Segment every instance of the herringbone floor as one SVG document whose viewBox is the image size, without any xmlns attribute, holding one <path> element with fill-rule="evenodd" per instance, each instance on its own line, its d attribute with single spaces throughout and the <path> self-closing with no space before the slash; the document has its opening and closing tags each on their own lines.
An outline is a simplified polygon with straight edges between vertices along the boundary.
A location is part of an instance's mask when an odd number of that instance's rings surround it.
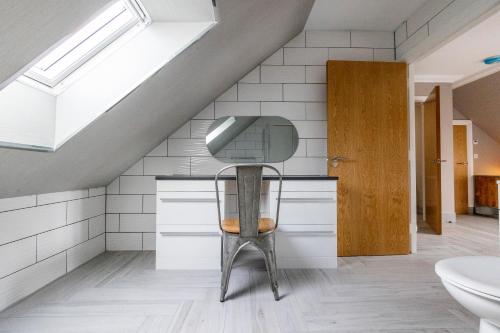
<svg viewBox="0 0 500 333">
<path fill-rule="evenodd" d="M 0 332 L 223 332 L 231 333 L 258 332 L 412 332 L 428 333 L 447 332 L 463 333 L 477 332 L 478 320 L 460 306 L 447 294 L 434 273 L 434 263 L 441 258 L 464 255 L 500 255 L 498 220 L 478 217 L 461 217 L 456 225 L 445 224 L 443 237 L 424 232 L 419 235 L 419 251 L 417 255 L 400 256 L 341 258 L 338 270 L 280 270 L 280 292 L 284 298 L 278 302 L 274 302 L 262 261 L 251 256 L 241 259 L 231 278 L 228 300 L 222 304 L 218 302 L 220 273 L 216 271 L 172 272 L 154 270 L 154 252 L 107 252 L 0 314 Z"/>
</svg>

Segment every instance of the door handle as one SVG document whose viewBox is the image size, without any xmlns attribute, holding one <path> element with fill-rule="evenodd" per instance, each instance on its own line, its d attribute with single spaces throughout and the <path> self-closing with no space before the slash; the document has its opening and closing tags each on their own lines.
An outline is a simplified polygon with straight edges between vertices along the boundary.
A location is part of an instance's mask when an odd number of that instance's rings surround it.
<svg viewBox="0 0 500 333">
<path fill-rule="evenodd" d="M 332 162 L 332 165 L 335 169 L 338 166 L 339 162 L 348 160 L 348 158 L 341 156 L 333 156 L 327 159 Z"/>
<path fill-rule="evenodd" d="M 446 162 L 447 162 L 447 160 L 437 159 L 433 161 L 436 163 L 439 164 Z"/>
<path fill-rule="evenodd" d="M 458 162 L 455 164 L 462 165 L 468 165 L 468 162 Z"/>
</svg>

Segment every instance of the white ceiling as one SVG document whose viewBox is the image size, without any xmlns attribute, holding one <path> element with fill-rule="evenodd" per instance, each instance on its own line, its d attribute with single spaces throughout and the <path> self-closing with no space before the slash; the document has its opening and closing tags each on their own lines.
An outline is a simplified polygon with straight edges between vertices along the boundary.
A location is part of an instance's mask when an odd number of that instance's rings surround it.
<svg viewBox="0 0 500 333">
<path fill-rule="evenodd" d="M 305 28 L 309 30 L 363 30 L 386 31 L 395 31 L 397 27 L 428 0 L 316 0 L 307 22 Z"/>
<path fill-rule="evenodd" d="M 458 37 L 446 44 L 415 64 L 415 68 L 416 80 L 422 82 L 426 81 L 445 82 L 452 82 L 457 87 L 485 76 L 500 70 L 500 65 L 485 65 L 482 61 L 487 57 L 495 55 L 500 55 L 500 44 L 497 39 L 500 34 L 500 11 L 488 18 Z"/>
</svg>

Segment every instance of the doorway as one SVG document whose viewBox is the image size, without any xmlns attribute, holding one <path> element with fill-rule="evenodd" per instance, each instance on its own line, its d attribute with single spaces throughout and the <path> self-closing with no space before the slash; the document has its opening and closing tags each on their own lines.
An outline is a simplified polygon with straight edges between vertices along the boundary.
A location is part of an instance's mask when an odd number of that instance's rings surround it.
<svg viewBox="0 0 500 333">
<path fill-rule="evenodd" d="M 454 162 L 455 205 L 456 215 L 465 215 L 473 213 L 473 190 L 473 154 L 472 147 L 473 143 L 472 134 L 472 122 L 469 120 L 453 120 L 453 127 Z"/>
<path fill-rule="evenodd" d="M 416 123 L 415 121 L 416 131 L 415 130 L 416 139 L 416 188 L 417 210 L 417 224 L 419 233 L 427 233 L 440 235 L 442 232 L 442 200 L 441 163 L 446 162 L 442 160 L 441 153 L 441 90 L 440 86 L 434 86 L 427 96 L 421 96 L 415 106 Z"/>
<path fill-rule="evenodd" d="M 440 235 L 442 232 L 441 177 L 441 163 L 446 161 L 441 160 L 440 109 L 440 87 L 436 86 L 423 104 L 422 113 L 423 111 L 423 162 L 424 172 L 423 182 L 424 190 L 424 203 L 425 211 L 424 220 L 434 233 Z"/>
<path fill-rule="evenodd" d="M 467 170 L 468 163 L 467 156 L 467 128 L 463 125 L 453 125 L 454 158 L 454 169 L 455 199 L 455 209 L 457 215 L 463 215 L 468 213 L 468 193 Z"/>
</svg>

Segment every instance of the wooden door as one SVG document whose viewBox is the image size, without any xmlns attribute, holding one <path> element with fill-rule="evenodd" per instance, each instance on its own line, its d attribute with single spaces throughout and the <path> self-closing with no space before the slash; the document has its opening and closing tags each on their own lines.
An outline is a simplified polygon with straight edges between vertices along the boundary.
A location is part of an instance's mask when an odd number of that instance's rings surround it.
<svg viewBox="0 0 500 333">
<path fill-rule="evenodd" d="M 346 256 L 405 254 L 409 253 L 409 180 L 407 106 L 407 67 L 405 63 L 373 62 L 329 61 L 327 66 L 328 84 L 328 173 L 332 176 L 338 176 L 338 256 Z"/>
<path fill-rule="evenodd" d="M 454 156 L 454 177 L 455 199 L 455 206 L 456 214 L 468 214 L 468 165 L 467 142 L 467 127 L 464 125 L 454 125 L 453 128 Z"/>
<path fill-rule="evenodd" d="M 441 219 L 442 219 L 441 206 L 441 171 L 440 126 L 440 94 L 439 87 L 435 87 L 428 99 L 423 103 L 424 121 L 424 164 L 425 186 L 425 221 L 436 234 L 441 234 L 442 230 Z"/>
</svg>

